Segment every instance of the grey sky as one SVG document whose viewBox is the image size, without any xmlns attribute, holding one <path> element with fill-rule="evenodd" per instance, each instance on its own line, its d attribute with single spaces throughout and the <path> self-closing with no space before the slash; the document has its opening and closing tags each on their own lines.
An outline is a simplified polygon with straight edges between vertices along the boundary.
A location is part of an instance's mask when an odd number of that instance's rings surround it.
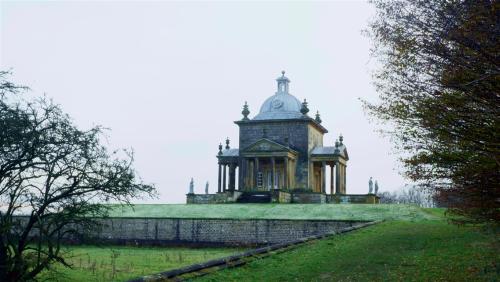
<svg viewBox="0 0 500 282">
<path fill-rule="evenodd" d="M 210 191 L 216 190 L 217 172 L 216 155 L 219 143 L 228 137 L 237 145 L 238 127 L 232 122 L 241 118 L 241 107 L 248 100 L 252 117 L 257 113 L 262 102 L 275 92 L 275 79 L 283 69 L 291 80 L 290 92 L 301 100 L 307 98 L 312 114 L 319 110 L 325 127 L 330 131 L 325 137 L 325 146 L 332 146 L 339 133 L 343 133 L 350 157 L 347 173 L 347 193 L 366 193 L 368 178 L 372 176 L 379 181 L 382 190 L 392 190 L 406 183 L 397 172 L 396 156 L 390 154 L 390 143 L 375 132 L 376 126 L 368 122 L 358 98 L 375 100 L 376 94 L 371 82 L 369 55 L 370 41 L 360 34 L 374 10 L 370 5 L 360 1 L 301 3 L 160 2 L 1 2 L 0 68 L 12 68 L 14 80 L 29 86 L 38 94 L 47 93 L 84 129 L 98 123 L 112 129 L 109 140 L 110 147 L 132 147 L 135 151 L 137 169 L 144 181 L 156 183 L 160 193 L 159 202 L 184 203 L 190 178 L 194 176 L 196 192 L 202 193 L 206 180 L 210 181 Z"/>
</svg>

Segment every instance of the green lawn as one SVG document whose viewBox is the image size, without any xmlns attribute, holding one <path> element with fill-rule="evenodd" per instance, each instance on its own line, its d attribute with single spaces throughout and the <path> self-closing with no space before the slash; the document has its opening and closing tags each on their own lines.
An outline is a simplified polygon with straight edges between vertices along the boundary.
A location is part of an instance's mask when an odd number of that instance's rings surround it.
<svg viewBox="0 0 500 282">
<path fill-rule="evenodd" d="M 373 220 L 386 220 L 379 224 L 342 235 L 310 242 L 286 252 L 277 253 L 265 258 L 258 258 L 241 267 L 223 270 L 195 279 L 203 281 L 288 281 L 292 280 L 307 281 L 439 281 L 499 281 L 499 242 L 494 235 L 482 233 L 470 227 L 459 227 L 447 223 L 443 209 L 426 209 L 405 205 L 347 205 L 281 204 L 227 204 L 223 205 L 135 205 L 135 209 L 115 207 L 111 216 L 134 217 L 231 218 L 334 219 Z M 211 259 L 230 255 L 242 251 L 237 249 L 202 249 L 158 248 L 77 246 L 69 248 L 74 270 L 57 267 L 58 274 L 46 274 L 41 278 L 58 278 L 53 281 L 122 281 L 139 276 L 152 274 Z"/>
<path fill-rule="evenodd" d="M 294 204 L 230 204 L 208 205 L 164 204 L 157 204 L 155 205 L 136 205 L 128 207 L 115 206 L 109 215 L 113 217 L 166 217 L 189 218 L 215 218 L 268 219 L 326 219 L 349 220 L 411 220 L 434 219 L 440 214 L 428 213 L 415 206 L 410 205 L 364 204 Z"/>
<path fill-rule="evenodd" d="M 442 220 L 387 221 L 374 226 L 358 230 L 350 233 L 308 243 L 290 251 L 255 260 L 242 267 L 224 270 L 196 279 L 202 281 L 316 281 L 320 280 L 329 281 L 499 281 L 500 273 L 498 240 L 492 235 L 488 235 L 471 228 L 453 226 Z M 437 216 L 442 212 L 436 210 L 428 212 Z"/>
<path fill-rule="evenodd" d="M 93 246 L 70 246 L 65 248 L 68 252 L 65 256 L 69 262 L 73 265 L 73 269 L 57 266 L 52 272 L 44 272 L 40 280 L 59 281 L 125 281 L 136 277 L 160 272 L 229 255 L 242 251 L 241 249 L 221 248 L 210 248 L 202 249 L 180 248 L 142 247 L 112 246 L 101 247 Z"/>
</svg>

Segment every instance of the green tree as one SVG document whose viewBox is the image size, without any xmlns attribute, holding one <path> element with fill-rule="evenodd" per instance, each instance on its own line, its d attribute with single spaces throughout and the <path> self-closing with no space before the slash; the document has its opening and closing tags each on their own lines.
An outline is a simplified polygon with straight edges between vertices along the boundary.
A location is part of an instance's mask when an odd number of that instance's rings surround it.
<svg viewBox="0 0 500 282">
<path fill-rule="evenodd" d="M 499 54 L 500 22 L 498 1 L 488 0 L 396 0 L 390 1 L 374 0 L 376 15 L 369 25 L 368 33 L 374 43 L 373 54 L 381 63 L 381 67 L 375 74 L 375 84 L 380 95 L 377 103 L 364 102 L 368 112 L 383 122 L 391 125 L 390 135 L 395 140 L 396 148 L 402 152 L 406 175 L 435 192 L 438 201 L 446 203 L 453 213 L 466 216 L 464 222 L 498 222 L 500 218 L 500 89 Z"/>
<path fill-rule="evenodd" d="M 7 72 L 0 72 L 0 247 L 0 276 L 2 281 L 18 281 L 33 280 L 43 270 L 49 268 L 52 263 L 59 263 L 69 266 L 64 259 L 60 245 L 66 240 L 77 239 L 83 234 L 98 226 L 96 218 L 106 216 L 107 210 L 106 202 L 129 204 L 132 199 L 141 196 L 154 196 L 155 188 L 140 181 L 132 167 L 133 158 L 131 153 L 126 151 L 109 152 L 100 142 L 103 132 L 102 127 L 95 127 L 85 131 L 78 129 L 60 107 L 44 97 L 30 100 L 23 97 L 19 92 L 27 89 L 13 85 L 6 80 Z"/>
</svg>

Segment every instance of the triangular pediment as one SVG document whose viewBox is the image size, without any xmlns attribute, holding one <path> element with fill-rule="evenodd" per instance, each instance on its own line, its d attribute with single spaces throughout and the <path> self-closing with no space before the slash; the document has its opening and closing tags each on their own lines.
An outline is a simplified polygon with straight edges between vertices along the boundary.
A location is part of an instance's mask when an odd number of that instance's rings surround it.
<svg viewBox="0 0 500 282">
<path fill-rule="evenodd" d="M 285 152 L 294 151 L 289 148 L 280 144 L 275 142 L 268 139 L 260 139 L 260 140 L 256 142 L 244 149 L 245 152 Z"/>
</svg>

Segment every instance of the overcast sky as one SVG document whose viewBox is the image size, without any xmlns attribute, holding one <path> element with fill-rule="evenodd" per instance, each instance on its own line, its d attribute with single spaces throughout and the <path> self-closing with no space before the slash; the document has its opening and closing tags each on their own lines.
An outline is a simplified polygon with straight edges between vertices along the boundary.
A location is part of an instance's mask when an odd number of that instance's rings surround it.
<svg viewBox="0 0 500 282">
<path fill-rule="evenodd" d="M 0 69 L 12 69 L 14 81 L 30 86 L 37 95 L 45 93 L 59 103 L 82 129 L 98 124 L 109 127 L 109 146 L 113 148 L 133 148 L 135 152 L 135 166 L 142 178 L 157 185 L 161 198 L 148 202 L 163 203 L 184 203 L 190 179 L 194 178 L 196 192 L 202 192 L 207 180 L 213 193 L 217 188 L 217 152 L 219 143 L 229 136 L 233 145 L 238 144 L 238 127 L 232 122 L 241 119 L 242 104 L 248 100 L 252 117 L 257 113 L 263 101 L 274 93 L 276 80 L 282 69 L 291 80 L 290 92 L 301 100 L 307 98 L 312 114 L 319 110 L 325 126 L 329 131 L 324 140 L 325 146 L 332 146 L 339 133 L 343 134 L 350 158 L 347 170 L 347 192 L 352 194 L 367 193 L 369 176 L 378 179 L 382 190 L 394 190 L 406 182 L 399 174 L 397 156 L 392 154 L 390 143 L 376 132 L 377 125 L 369 122 L 363 111 L 359 98 L 375 101 L 377 96 L 371 81 L 374 65 L 369 57 L 370 41 L 360 33 L 373 13 L 373 8 L 364 1 L 325 2 L 313 3 L 282 2 L 266 3 L 194 2 L 18 2 L 1 1 Z"/>
</svg>

